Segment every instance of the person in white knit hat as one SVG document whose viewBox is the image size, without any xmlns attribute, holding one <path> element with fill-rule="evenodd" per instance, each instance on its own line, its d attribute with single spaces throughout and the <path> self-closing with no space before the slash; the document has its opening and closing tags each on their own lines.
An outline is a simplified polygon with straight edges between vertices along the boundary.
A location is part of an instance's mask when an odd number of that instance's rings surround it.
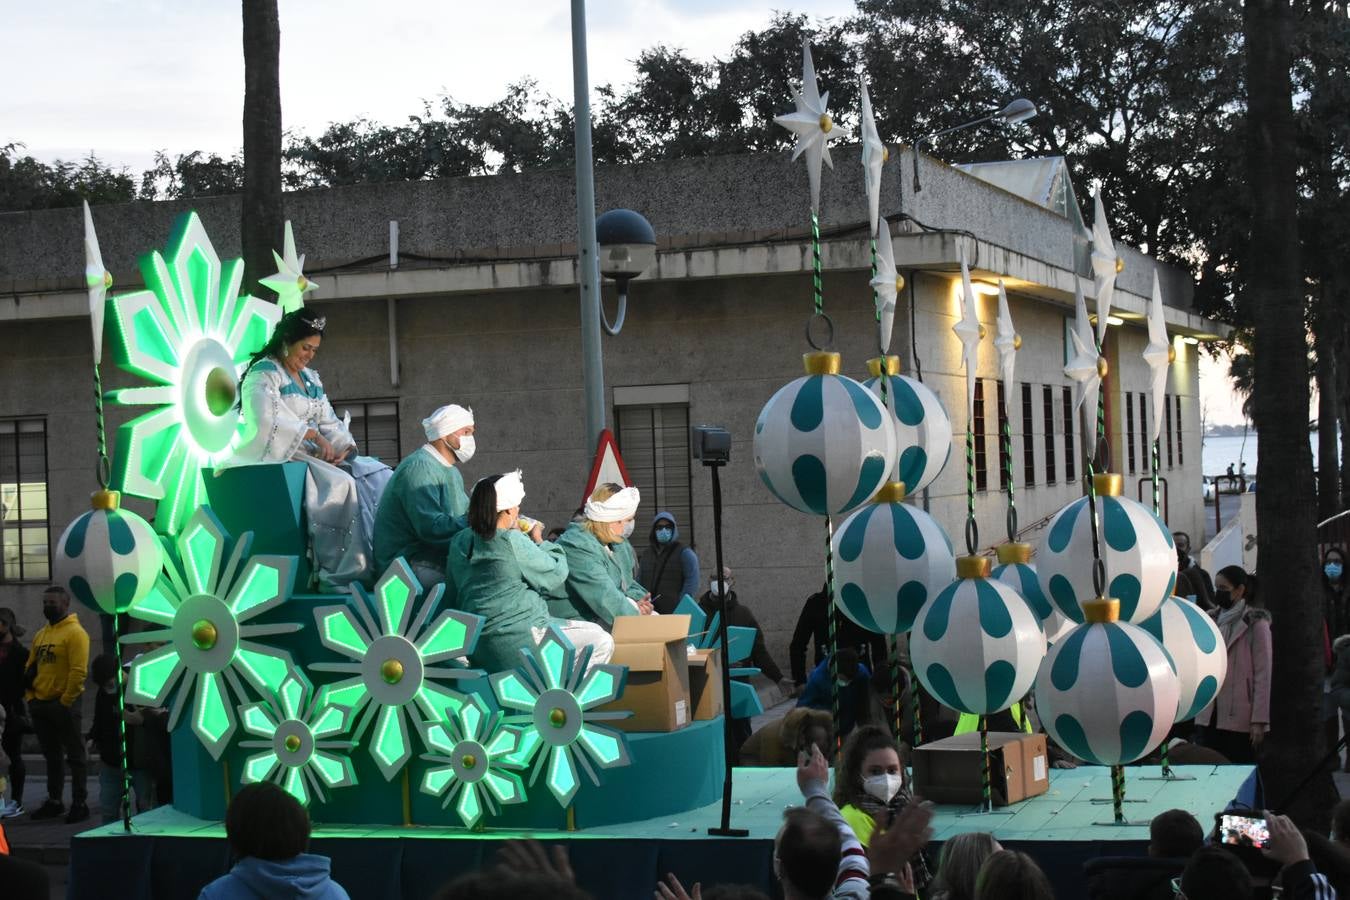
<svg viewBox="0 0 1350 900">
<path fill-rule="evenodd" d="M 444 598 L 448 607 L 475 614 L 485 619 L 475 650 L 469 657 L 470 665 L 493 673 L 521 665 L 520 650 L 538 644 L 550 626 L 559 626 L 578 651 L 591 648 L 589 666 L 609 661 L 615 648 L 612 637 L 600 626 L 592 622 L 563 620 L 550 615 L 544 596 L 560 591 L 569 574 L 567 561 L 562 546 L 542 540 L 543 525 L 534 522 L 528 534 L 521 530 L 519 510 L 525 493 L 520 471 L 483 478 L 474 487 L 469 505 L 468 527 L 452 539 L 448 556 Z"/>
<path fill-rule="evenodd" d="M 445 581 L 445 565 L 451 539 L 467 526 L 469 499 L 457 464 L 469 462 L 475 451 L 473 410 L 450 403 L 439 408 L 422 421 L 427 443 L 400 463 L 385 491 L 375 520 L 374 549 L 377 578 L 398 557 L 406 559 L 425 590 Z"/>
</svg>

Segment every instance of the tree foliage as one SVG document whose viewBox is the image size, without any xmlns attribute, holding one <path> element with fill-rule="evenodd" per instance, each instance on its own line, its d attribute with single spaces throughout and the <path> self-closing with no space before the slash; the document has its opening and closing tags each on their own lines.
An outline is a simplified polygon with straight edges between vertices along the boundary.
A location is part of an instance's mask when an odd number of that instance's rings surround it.
<svg viewBox="0 0 1350 900">
<path fill-rule="evenodd" d="M 135 196 L 135 184 L 131 175 L 124 169 L 114 169 L 104 164 L 92 152 L 81 162 L 57 160 L 49 165 L 27 155 L 21 155 L 22 143 L 0 144 L 0 210 L 26 211 L 79 205 L 84 198 L 93 203 L 114 203 L 131 201 Z"/>
</svg>

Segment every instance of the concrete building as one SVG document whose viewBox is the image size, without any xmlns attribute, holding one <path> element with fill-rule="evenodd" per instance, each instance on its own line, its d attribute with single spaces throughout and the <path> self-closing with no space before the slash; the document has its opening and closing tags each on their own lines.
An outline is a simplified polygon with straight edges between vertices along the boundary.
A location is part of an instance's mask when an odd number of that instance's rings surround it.
<svg viewBox="0 0 1350 900">
<path fill-rule="evenodd" d="M 528 514 L 562 524 L 579 504 L 593 450 L 584 437 L 572 174 L 560 170 L 404 184 L 380 184 L 288 194 L 285 208 L 319 291 L 309 296 L 330 322 L 316 365 L 337 408 L 349 410 L 363 450 L 393 462 L 421 445 L 420 418 L 450 400 L 475 408 L 479 450 L 465 478 L 518 467 L 525 470 Z M 628 326 L 604 343 L 607 410 L 630 472 L 645 492 L 635 543 L 641 551 L 655 510 L 672 509 L 704 559 L 704 584 L 713 567 L 710 479 L 688 456 L 690 424 L 721 423 L 734 434 L 733 462 L 724 472 L 726 560 L 786 672 L 786 649 L 802 600 L 823 582 L 824 523 L 780 505 L 761 484 L 752 461 L 751 434 L 758 411 L 777 388 L 800 374 L 811 293 L 806 174 L 784 154 L 724 157 L 599 169 L 598 207 L 639 209 L 655 225 L 660 246 L 655 269 L 632 284 Z M 921 193 L 913 194 L 910 151 L 895 153 L 884 174 L 882 210 L 893 224 L 895 257 L 909 284 L 897 313 L 892 351 L 940 395 L 960 433 L 967 418 L 955 323 L 960 249 L 980 282 L 1006 278 L 1013 319 L 1023 339 L 1012 400 L 1012 467 L 1022 527 L 1034 544 L 1038 524 L 1081 493 L 1082 443 L 1063 366 L 1072 314 L 1078 227 L 1056 191 L 1020 195 L 924 156 Z M 35 628 L 52 545 L 95 486 L 90 340 L 84 291 L 81 214 L 69 209 L 0 215 L 0 480 L 4 492 L 2 605 L 16 606 L 21 620 Z M 1193 313 L 1189 275 L 1124 247 L 1113 312 L 1125 321 L 1108 332 L 1108 427 L 1113 459 L 1132 496 L 1148 470 L 1144 315 L 1154 270 L 1160 278 L 1177 356 L 1169 377 L 1162 457 L 1167 519 L 1173 529 L 1203 534 L 1197 352 L 1182 336 L 1214 336 L 1218 327 Z M 835 151 L 835 170 L 824 175 L 822 214 L 825 303 L 848 374 L 861 378 L 877 344 L 871 297 L 865 201 L 857 149 Z M 119 291 L 138 286 L 137 255 L 165 246 L 175 215 L 195 207 L 222 258 L 238 255 L 238 197 L 140 204 L 94 209 L 103 253 Z M 978 523 L 984 549 L 1005 539 L 997 408 L 996 297 L 979 296 L 981 320 L 990 326 L 980 359 Z M 960 547 L 965 505 L 962 454 L 958 452 L 922 498 Z M 136 383 L 104 360 L 105 388 Z M 398 221 L 398 259 L 390 260 L 390 221 Z M 110 406 L 109 431 L 128 419 L 127 410 Z"/>
</svg>

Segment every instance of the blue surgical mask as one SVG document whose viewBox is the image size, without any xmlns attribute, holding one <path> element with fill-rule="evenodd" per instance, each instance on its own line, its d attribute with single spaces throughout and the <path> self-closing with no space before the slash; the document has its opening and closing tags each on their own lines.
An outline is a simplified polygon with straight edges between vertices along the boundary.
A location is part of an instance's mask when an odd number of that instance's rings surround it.
<svg viewBox="0 0 1350 900">
<path fill-rule="evenodd" d="M 1334 581 L 1340 579 L 1343 573 L 1343 567 L 1341 563 L 1333 562 L 1327 562 L 1324 567 L 1324 572 L 1329 579 Z"/>
<path fill-rule="evenodd" d="M 655 538 L 658 543 L 669 543 L 674 537 L 673 529 L 665 527 L 657 528 L 655 532 Z"/>
</svg>

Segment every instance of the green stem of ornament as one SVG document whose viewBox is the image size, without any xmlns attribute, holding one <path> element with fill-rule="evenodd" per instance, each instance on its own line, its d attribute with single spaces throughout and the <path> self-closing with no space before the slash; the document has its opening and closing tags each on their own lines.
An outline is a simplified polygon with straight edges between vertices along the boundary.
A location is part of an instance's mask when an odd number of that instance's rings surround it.
<svg viewBox="0 0 1350 900">
<path fill-rule="evenodd" d="M 1116 765 L 1111 768 L 1113 787 L 1113 802 L 1114 820 L 1117 825 L 1127 824 L 1123 811 L 1123 804 L 1125 796 L 1124 769 L 1122 765 Z"/>
<path fill-rule="evenodd" d="M 1110 471 L 1110 457 L 1109 446 L 1105 446 L 1105 423 L 1106 379 L 1102 378 L 1101 388 L 1098 393 L 1096 428 L 1092 453 L 1100 472 Z M 1104 357 L 1102 346 L 1097 344 L 1097 351 L 1099 359 Z"/>
<path fill-rule="evenodd" d="M 1085 461 L 1087 488 L 1093 559 L 1093 585 L 1096 597 L 1105 597 L 1105 566 L 1101 556 L 1100 535 L 1097 508 L 1097 496 L 1095 486 L 1095 478 L 1094 459 L 1090 454 Z"/>
<path fill-rule="evenodd" d="M 814 310 L 816 315 L 823 315 L 824 311 L 822 283 L 822 268 L 819 225 L 819 218 L 817 212 L 813 209 L 811 215 L 812 264 L 813 280 L 813 292 Z"/>
<path fill-rule="evenodd" d="M 1016 540 L 1017 524 L 1014 484 L 1013 479 L 1012 444 L 1010 422 L 1005 399 L 1000 410 L 1000 416 L 1003 421 L 1003 426 L 1001 438 L 1003 446 L 1004 474 L 1007 491 L 1007 539 L 1010 543 Z M 1010 390 L 1012 386 L 1005 386 L 1005 398 Z"/>
<path fill-rule="evenodd" d="M 96 476 L 101 489 L 107 489 L 110 478 L 110 466 L 107 450 L 103 395 L 100 368 L 96 362 L 93 369 L 94 381 L 94 404 L 97 438 L 97 451 L 98 459 L 96 471 Z"/>
<path fill-rule="evenodd" d="M 898 737 L 902 734 L 903 700 L 904 695 L 899 643 L 899 636 L 894 634 L 889 637 L 891 690 L 893 701 L 892 719 L 893 729 L 893 734 Z"/>
<path fill-rule="evenodd" d="M 913 747 L 919 747 L 923 742 L 923 728 L 921 704 L 921 686 L 911 663 L 908 672 L 911 688 L 911 695 L 913 730 Z"/>
<path fill-rule="evenodd" d="M 966 444 L 966 488 L 967 514 L 965 530 L 966 547 L 969 555 L 975 555 L 978 542 L 978 535 L 975 514 L 975 459 L 973 427 L 972 422 L 968 420 L 968 426 Z"/>
<path fill-rule="evenodd" d="M 1153 511 L 1156 516 L 1161 517 L 1160 492 L 1159 487 L 1159 442 L 1156 438 L 1151 445 L 1151 478 Z"/>
<path fill-rule="evenodd" d="M 979 719 L 979 728 L 981 744 L 982 772 L 982 809 L 986 812 L 992 811 L 990 759 L 987 724 L 987 718 L 982 714 Z"/>
<path fill-rule="evenodd" d="M 841 748 L 839 705 L 840 698 L 838 687 L 838 664 L 837 657 L 838 647 L 839 613 L 835 603 L 835 589 L 832 544 L 833 534 L 832 517 L 825 515 L 825 554 L 826 586 L 828 609 L 829 670 L 832 726 L 837 751 Z"/>
<path fill-rule="evenodd" d="M 118 728 L 120 765 L 120 783 L 121 789 L 119 807 L 125 832 L 131 833 L 131 787 L 125 717 L 124 683 L 120 637 L 121 613 L 113 612 L 113 641 L 116 672 L 116 692 L 118 708 L 117 724 Z"/>
</svg>

